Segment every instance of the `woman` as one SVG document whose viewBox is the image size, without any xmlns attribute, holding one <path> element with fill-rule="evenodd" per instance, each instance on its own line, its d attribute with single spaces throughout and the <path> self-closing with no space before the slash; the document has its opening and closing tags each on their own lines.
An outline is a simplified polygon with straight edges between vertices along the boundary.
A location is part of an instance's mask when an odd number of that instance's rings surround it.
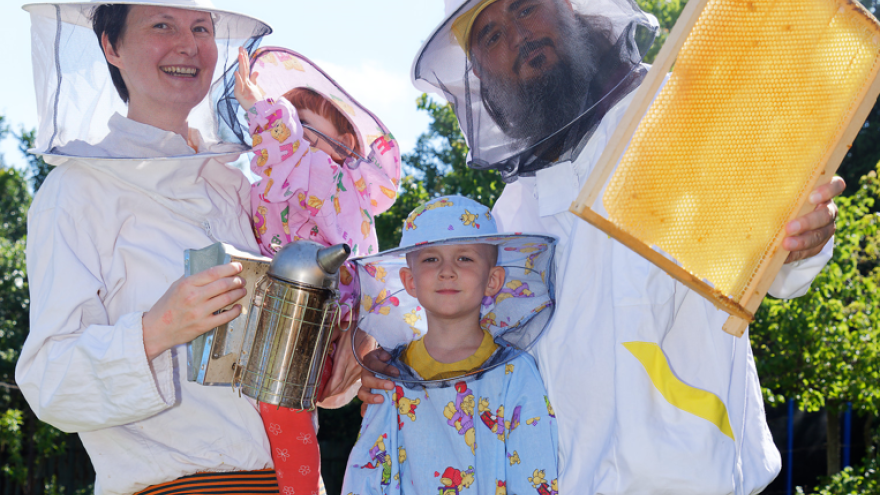
<svg viewBox="0 0 880 495">
<path fill-rule="evenodd" d="M 217 126 L 208 95 L 216 69 L 229 75 L 240 44 L 251 48 L 271 29 L 259 20 L 214 9 L 203 0 L 164 0 L 123 5 L 64 4 L 28 6 L 37 40 L 44 39 L 55 60 L 34 60 L 39 102 L 57 102 L 43 106 L 37 149 L 55 168 L 34 199 L 29 220 L 28 264 L 31 290 L 31 331 L 16 369 L 16 380 L 39 418 L 65 431 L 79 433 L 97 473 L 95 493 L 130 493 L 196 473 L 235 472 L 234 478 L 218 475 L 220 479 L 250 480 L 258 490 L 277 491 L 268 440 L 255 403 L 223 387 L 207 387 L 186 381 L 186 342 L 241 313 L 240 304 L 225 313 L 213 314 L 246 295 L 238 264 L 223 265 L 184 279 L 183 251 L 221 241 L 258 253 L 248 216 L 249 184 L 240 171 L 229 165 L 246 147 L 215 142 Z M 95 71 L 104 56 L 111 71 Z M 190 126 L 194 122 L 214 124 L 198 131 Z M 114 106 L 127 114 L 105 117 Z M 90 25 L 98 36 L 101 52 L 97 51 Z M 196 483 L 202 478 L 190 478 L 174 486 Z"/>
</svg>

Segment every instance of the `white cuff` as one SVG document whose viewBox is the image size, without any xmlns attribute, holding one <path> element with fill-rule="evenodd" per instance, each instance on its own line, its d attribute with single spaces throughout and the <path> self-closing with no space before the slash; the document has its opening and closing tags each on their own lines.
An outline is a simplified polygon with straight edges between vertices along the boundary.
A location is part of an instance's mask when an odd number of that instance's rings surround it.
<svg viewBox="0 0 880 495">
<path fill-rule="evenodd" d="M 790 299 L 802 296 L 809 290 L 812 282 L 830 260 L 833 255 L 834 237 L 832 237 L 823 248 L 821 252 L 814 256 L 806 259 L 784 265 L 776 277 L 768 292 L 771 296 L 782 299 Z"/>
<path fill-rule="evenodd" d="M 155 394 L 166 406 L 172 406 L 177 402 L 176 391 L 174 384 L 174 364 L 171 350 L 166 350 L 151 361 L 147 361 L 143 335 L 143 312 L 126 314 L 120 319 L 120 323 L 125 327 L 137 332 L 137 336 L 127 341 L 127 354 L 131 356 L 138 367 L 144 366 L 144 372 L 148 371 L 153 378 Z"/>
</svg>

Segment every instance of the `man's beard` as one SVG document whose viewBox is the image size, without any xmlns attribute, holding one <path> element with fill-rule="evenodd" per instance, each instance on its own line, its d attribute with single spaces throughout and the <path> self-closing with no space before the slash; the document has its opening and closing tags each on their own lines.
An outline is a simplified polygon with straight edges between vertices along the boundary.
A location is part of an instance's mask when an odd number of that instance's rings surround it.
<svg viewBox="0 0 880 495">
<path fill-rule="evenodd" d="M 560 34 L 556 48 L 558 62 L 540 75 L 526 81 L 516 81 L 496 76 L 487 72 L 483 74 L 480 85 L 481 98 L 489 114 L 507 136 L 515 141 L 515 147 L 527 147 L 554 133 L 574 120 L 589 103 L 589 88 L 595 74 L 595 68 L 600 55 L 593 39 L 583 25 L 575 17 L 566 17 L 560 24 Z M 538 47 L 552 45 L 552 41 L 544 39 L 531 42 L 524 45 L 519 58 L 524 59 L 530 52 Z"/>
</svg>

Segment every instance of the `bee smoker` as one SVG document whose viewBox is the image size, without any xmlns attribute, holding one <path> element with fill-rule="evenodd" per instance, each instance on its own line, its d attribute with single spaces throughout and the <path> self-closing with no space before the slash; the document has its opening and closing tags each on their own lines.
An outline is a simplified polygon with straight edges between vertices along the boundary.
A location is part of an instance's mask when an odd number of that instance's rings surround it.
<svg viewBox="0 0 880 495">
<path fill-rule="evenodd" d="M 339 315 L 338 291 L 339 270 L 351 252 L 350 246 L 343 244 L 327 247 L 311 241 L 297 241 L 287 245 L 277 252 L 265 277 L 257 282 L 252 301 L 249 321 L 256 321 L 256 325 L 248 325 L 248 332 L 233 382 L 239 384 L 241 392 L 259 401 L 293 409 L 313 410 L 316 406 L 318 388 L 330 341 L 332 324 Z"/>
<path fill-rule="evenodd" d="M 301 240 L 288 244 L 279 250 L 266 268 L 266 258 L 258 257 L 243 261 L 240 256 L 231 260 L 241 262 L 257 273 L 266 273 L 255 281 L 247 311 L 225 326 L 238 329 L 246 321 L 237 349 L 229 349 L 230 357 L 211 352 L 219 340 L 229 341 L 227 332 L 219 326 L 210 332 L 214 345 L 202 345 L 199 352 L 194 340 L 191 344 L 190 379 L 205 384 L 238 385 L 240 392 L 259 401 L 293 409 L 313 410 L 316 406 L 318 388 L 330 342 L 332 325 L 339 315 L 339 270 L 351 252 L 350 246 L 343 244 L 327 247 L 311 241 Z M 198 376 L 211 376 L 205 371 L 192 368 L 200 366 L 210 372 L 212 365 L 220 369 L 223 379 L 210 383 L 198 380 Z M 192 258 L 194 251 L 188 251 L 187 256 Z M 217 264 L 230 261 L 218 259 Z"/>
</svg>

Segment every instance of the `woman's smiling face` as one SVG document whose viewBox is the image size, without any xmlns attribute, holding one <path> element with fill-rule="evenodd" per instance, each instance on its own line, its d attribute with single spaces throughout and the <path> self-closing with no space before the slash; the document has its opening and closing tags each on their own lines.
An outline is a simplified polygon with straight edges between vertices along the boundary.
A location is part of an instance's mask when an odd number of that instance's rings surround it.
<svg viewBox="0 0 880 495">
<path fill-rule="evenodd" d="M 187 113 L 208 94 L 217 60 L 217 49 L 214 38 L 214 28 L 210 13 L 176 8 L 147 6 L 132 6 L 128 14 L 124 31 L 114 50 L 106 40 L 106 34 L 102 41 L 109 62 L 119 68 L 128 90 L 130 98 L 129 107 L 164 109 L 172 105 Z"/>
</svg>

